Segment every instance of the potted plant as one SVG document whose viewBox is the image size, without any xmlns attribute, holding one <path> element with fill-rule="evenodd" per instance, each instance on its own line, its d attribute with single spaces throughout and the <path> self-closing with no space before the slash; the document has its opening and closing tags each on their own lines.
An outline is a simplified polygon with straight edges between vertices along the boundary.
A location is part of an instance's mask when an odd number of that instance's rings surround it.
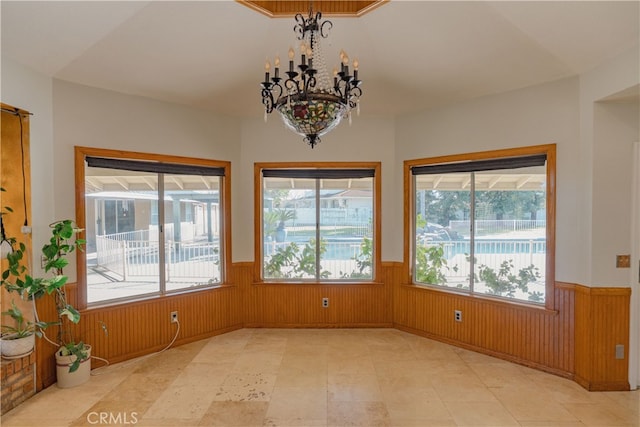
<svg viewBox="0 0 640 427">
<path fill-rule="evenodd" d="M 49 342 L 58 346 L 56 354 L 57 375 L 58 385 L 64 388 L 80 384 L 88 380 L 90 373 L 90 357 L 91 347 L 82 342 L 74 339 L 72 325 L 80 322 L 80 314 L 67 300 L 67 293 L 65 288 L 68 278 L 63 271 L 69 262 L 67 256 L 77 249 L 81 249 L 86 241 L 76 237 L 79 230 L 72 220 L 65 219 L 50 224 L 51 234 L 49 241 L 42 248 L 41 253 L 46 277 L 32 277 L 24 265 L 26 254 L 26 246 L 22 243 L 15 245 L 16 238 L 7 239 L 16 247 L 7 255 L 8 267 L 2 272 L 2 285 L 10 292 L 16 292 L 22 299 L 33 301 L 42 298 L 53 298 L 57 313 L 57 322 L 39 322 L 37 311 L 34 309 L 36 319 L 35 328 L 40 331 L 53 324 L 59 326 L 55 341 L 42 332 L 42 337 Z"/>
<path fill-rule="evenodd" d="M 285 225 L 286 220 L 287 221 L 296 219 L 296 212 L 292 210 L 283 209 L 279 209 L 275 211 L 275 216 L 278 222 L 275 232 L 275 238 L 276 242 L 283 242 L 286 240 L 287 232 Z"/>
<path fill-rule="evenodd" d="M 33 352 L 35 344 L 35 335 L 41 336 L 41 330 L 47 326 L 46 322 L 32 322 L 26 319 L 18 306 L 13 301 L 10 309 L 2 313 L 3 316 L 9 316 L 13 321 L 13 325 L 5 324 L 2 325 L 2 334 L 0 338 L 2 358 L 17 358 L 25 356 Z"/>
</svg>

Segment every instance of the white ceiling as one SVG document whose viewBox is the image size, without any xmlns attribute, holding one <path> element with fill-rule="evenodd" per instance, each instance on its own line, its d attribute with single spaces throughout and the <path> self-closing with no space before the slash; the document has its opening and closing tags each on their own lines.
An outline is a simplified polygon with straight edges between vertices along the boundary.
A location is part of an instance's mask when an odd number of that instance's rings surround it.
<svg viewBox="0 0 640 427">
<path fill-rule="evenodd" d="M 434 1 L 392 1 L 359 18 L 329 18 L 335 24 L 323 45 L 328 64 L 337 63 L 338 51 L 343 48 L 360 62 L 360 77 L 363 81 L 362 115 L 396 115 L 493 93 L 498 93 L 582 73 L 629 49 L 639 48 L 639 2 L 589 1 L 484 2 Z M 259 89 L 265 58 L 284 57 L 290 45 L 296 45 L 292 18 L 269 18 L 233 1 L 46 1 L 42 2 L 1 0 L 2 56 L 49 76 L 76 83 L 188 105 L 238 117 L 263 115 Z"/>
</svg>

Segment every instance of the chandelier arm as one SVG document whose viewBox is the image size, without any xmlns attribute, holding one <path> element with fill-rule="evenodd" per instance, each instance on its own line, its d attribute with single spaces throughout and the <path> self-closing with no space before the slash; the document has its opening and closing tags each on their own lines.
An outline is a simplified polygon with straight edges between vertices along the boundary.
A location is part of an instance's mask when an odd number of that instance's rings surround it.
<svg viewBox="0 0 640 427">
<path fill-rule="evenodd" d="M 272 100 L 276 100 L 280 98 L 282 96 L 283 92 L 283 88 L 279 83 L 275 83 L 277 84 L 274 84 L 271 90 Z"/>
<path fill-rule="evenodd" d="M 315 76 L 315 72 L 309 74 L 307 79 L 305 79 L 304 84 L 304 92 L 307 93 L 312 89 L 316 87 L 317 82 Z"/>
<path fill-rule="evenodd" d="M 353 87 L 349 93 L 349 107 L 351 108 L 355 108 L 359 99 L 362 94 L 362 92 L 361 88 L 357 87 Z"/>
<path fill-rule="evenodd" d="M 328 20 L 326 20 L 320 25 L 319 30 L 319 34 L 320 34 L 322 38 L 327 38 L 329 33 L 329 29 L 330 31 L 334 23 Z M 318 15 L 320 15 L 320 12 L 318 12 Z M 318 20 L 319 22 L 319 17 Z"/>
<path fill-rule="evenodd" d="M 302 40 L 306 31 L 306 23 L 305 19 L 302 14 L 298 13 L 299 14 L 296 14 L 294 18 L 297 23 L 294 27 L 294 32 L 297 36 L 295 37 L 299 40 Z"/>
<path fill-rule="evenodd" d="M 348 83 L 347 81 L 339 79 L 334 87 L 334 90 L 336 93 L 345 104 L 347 100 L 349 92 Z"/>
<path fill-rule="evenodd" d="M 316 85 L 316 78 L 313 76 L 311 76 L 307 81 L 305 87 L 305 92 L 308 93 L 310 89 L 314 88 Z"/>
<path fill-rule="evenodd" d="M 262 90 L 262 102 L 265 107 L 265 111 L 270 114 L 273 110 L 274 104 L 274 98 L 272 93 L 270 89 L 264 88 Z"/>
<path fill-rule="evenodd" d="M 293 91 L 297 94 L 299 95 L 301 92 L 301 90 L 297 81 L 292 78 L 290 78 L 286 80 L 284 84 L 286 89 L 289 94 Z"/>
</svg>

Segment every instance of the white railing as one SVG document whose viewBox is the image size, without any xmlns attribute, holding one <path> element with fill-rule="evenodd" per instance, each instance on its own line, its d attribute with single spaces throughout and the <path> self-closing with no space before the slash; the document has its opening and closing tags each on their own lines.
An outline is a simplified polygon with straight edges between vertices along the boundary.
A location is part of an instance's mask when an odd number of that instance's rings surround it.
<svg viewBox="0 0 640 427">
<path fill-rule="evenodd" d="M 166 272 L 168 280 L 183 279 L 200 279 L 204 278 L 213 279 L 213 278 L 220 279 L 219 254 L 218 244 L 211 242 L 197 242 L 191 243 L 167 242 L 167 262 Z"/>
<path fill-rule="evenodd" d="M 532 265 L 537 268 L 540 275 L 540 283 L 544 283 L 546 260 L 546 241 L 542 240 L 476 240 L 474 250 L 475 266 L 485 265 L 495 270 L 499 269 L 502 262 L 511 261 L 516 274 L 519 270 L 524 269 Z M 427 247 L 442 245 L 444 250 L 444 257 L 447 262 L 448 270 L 443 271 L 447 277 L 448 283 L 453 284 L 467 281 L 470 274 L 470 265 L 469 261 L 470 247 L 470 241 L 424 241 L 416 244 Z"/>
<path fill-rule="evenodd" d="M 134 240 L 140 241 L 149 240 L 149 229 L 143 229 L 141 230 L 137 230 L 133 231 L 116 233 L 103 236 L 96 236 L 111 240 L 120 241 L 136 241 Z"/>
<path fill-rule="evenodd" d="M 355 222 L 366 222 L 373 218 L 371 200 L 368 204 L 363 202 L 363 206 L 347 208 L 320 208 L 320 218 L 323 223 L 346 225 Z M 316 208 L 291 208 L 290 210 L 295 211 L 296 215 L 296 219 L 287 221 L 286 225 L 315 224 L 316 218 Z"/>
<path fill-rule="evenodd" d="M 525 231 L 529 230 L 542 229 L 546 227 L 546 220 L 476 220 L 475 225 L 476 235 L 481 234 L 494 234 L 518 231 Z M 469 220 L 455 220 L 449 222 L 449 228 L 454 231 L 462 235 L 467 236 L 469 235 L 470 224 Z"/>
<path fill-rule="evenodd" d="M 127 281 L 133 278 L 158 276 L 160 259 L 158 242 L 146 240 L 114 240 L 106 236 L 96 236 L 96 266 L 116 274 L 121 281 Z M 205 279 L 220 278 L 218 244 L 214 242 L 200 242 L 184 243 L 167 241 L 165 247 L 165 272 L 168 280 L 193 279 Z"/>
<path fill-rule="evenodd" d="M 371 237 L 373 231 L 371 222 L 348 223 L 343 224 L 321 225 L 320 228 L 321 233 L 344 233 L 343 235 L 347 234 L 354 237 Z M 316 229 L 316 225 L 295 225 L 286 227 L 287 235 L 292 237 L 297 236 L 307 236 L 314 235 Z"/>
<path fill-rule="evenodd" d="M 113 239 L 103 236 L 96 236 L 96 263 L 98 267 L 108 270 L 124 278 L 127 276 L 125 259 L 127 251 L 126 246 L 126 241 Z"/>
</svg>

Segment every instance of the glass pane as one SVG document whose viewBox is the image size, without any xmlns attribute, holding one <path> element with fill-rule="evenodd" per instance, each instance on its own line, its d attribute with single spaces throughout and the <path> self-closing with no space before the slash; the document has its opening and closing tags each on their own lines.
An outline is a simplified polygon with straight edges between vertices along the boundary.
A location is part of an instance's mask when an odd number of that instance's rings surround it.
<svg viewBox="0 0 640 427">
<path fill-rule="evenodd" d="M 263 178 L 263 220 L 262 224 L 263 252 L 263 278 L 268 279 L 314 279 L 316 275 L 315 257 L 316 215 L 315 180 L 282 178 Z"/>
<path fill-rule="evenodd" d="M 158 245 L 158 231 L 157 226 L 152 225 L 152 213 L 157 211 L 157 175 L 148 173 L 124 171 L 109 169 L 86 167 L 85 172 L 86 244 L 87 297 L 88 303 L 93 303 L 155 293 L 159 292 Z"/>
<path fill-rule="evenodd" d="M 214 284 L 221 282 L 220 209 L 220 190 L 221 178 L 212 176 L 164 175 L 164 226 L 166 291 L 169 291 Z"/>
<path fill-rule="evenodd" d="M 449 174 L 415 175 L 415 225 L 414 282 L 464 289 L 469 289 L 470 264 L 469 260 L 470 248 L 470 191 L 471 175 L 467 173 Z"/>
<path fill-rule="evenodd" d="M 337 179 L 321 179 L 320 202 L 320 275 L 322 279 L 337 279 L 370 280 L 373 276 L 373 177 L 347 180 Z"/>
<path fill-rule="evenodd" d="M 546 223 L 546 171 L 544 166 L 510 170 L 500 170 L 475 173 L 475 257 L 476 261 L 474 271 L 476 281 L 474 287 L 476 292 L 516 299 L 543 303 L 545 295 Z"/>
</svg>

